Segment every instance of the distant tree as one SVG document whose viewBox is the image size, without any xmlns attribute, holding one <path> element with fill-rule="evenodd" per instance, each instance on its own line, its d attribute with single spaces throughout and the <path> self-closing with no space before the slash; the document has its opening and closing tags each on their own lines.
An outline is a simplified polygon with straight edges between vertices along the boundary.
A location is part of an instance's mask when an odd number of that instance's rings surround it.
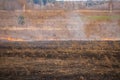
<svg viewBox="0 0 120 80">
<path fill-rule="evenodd" d="M 33 1 L 35 4 L 39 4 L 40 2 L 40 0 L 33 0 Z"/>
<path fill-rule="evenodd" d="M 52 3 L 56 1 L 57 0 L 42 0 L 44 5 L 46 5 L 48 3 Z"/>
<path fill-rule="evenodd" d="M 94 1 L 90 0 L 87 0 L 86 5 L 87 6 L 92 6 Z"/>
<path fill-rule="evenodd" d="M 47 0 L 42 0 L 44 5 L 48 4 L 47 3 Z"/>
</svg>

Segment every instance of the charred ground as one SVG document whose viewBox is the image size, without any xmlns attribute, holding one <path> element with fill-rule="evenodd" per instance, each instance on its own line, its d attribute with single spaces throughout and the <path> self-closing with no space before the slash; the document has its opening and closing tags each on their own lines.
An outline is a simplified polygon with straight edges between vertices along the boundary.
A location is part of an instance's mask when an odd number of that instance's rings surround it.
<svg viewBox="0 0 120 80">
<path fill-rule="evenodd" d="M 48 41 L 28 42 L 2 42 L 1 40 L 0 45 L 0 79 L 3 80 L 119 80 L 120 78 L 119 73 L 120 75 L 120 58 L 119 60 L 120 54 L 120 42 L 118 41 Z"/>
</svg>

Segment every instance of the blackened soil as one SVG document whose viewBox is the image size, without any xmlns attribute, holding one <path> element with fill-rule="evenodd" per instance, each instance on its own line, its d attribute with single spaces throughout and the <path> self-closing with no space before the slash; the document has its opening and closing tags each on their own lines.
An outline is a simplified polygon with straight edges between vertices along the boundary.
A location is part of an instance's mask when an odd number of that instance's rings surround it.
<svg viewBox="0 0 120 80">
<path fill-rule="evenodd" d="M 0 80 L 120 80 L 120 42 L 118 41 L 58 41 L 60 42 L 54 41 L 48 41 L 46 42 L 0 42 Z"/>
</svg>

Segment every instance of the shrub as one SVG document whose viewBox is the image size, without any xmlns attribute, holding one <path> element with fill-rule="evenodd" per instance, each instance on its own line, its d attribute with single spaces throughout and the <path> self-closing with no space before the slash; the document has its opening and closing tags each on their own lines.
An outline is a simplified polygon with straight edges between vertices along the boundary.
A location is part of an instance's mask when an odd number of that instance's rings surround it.
<svg viewBox="0 0 120 80">
<path fill-rule="evenodd" d="M 25 20 L 23 19 L 25 19 L 23 15 L 20 15 L 18 18 L 18 24 L 23 25 L 25 24 Z"/>
</svg>

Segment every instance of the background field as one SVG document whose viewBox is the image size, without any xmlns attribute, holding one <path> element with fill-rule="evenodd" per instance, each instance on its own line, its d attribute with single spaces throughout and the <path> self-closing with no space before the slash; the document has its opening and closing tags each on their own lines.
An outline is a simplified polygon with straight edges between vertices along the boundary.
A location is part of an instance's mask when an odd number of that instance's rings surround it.
<svg viewBox="0 0 120 80">
<path fill-rule="evenodd" d="M 61 10 L 49 10 L 35 11 L 29 10 L 24 12 L 20 11 L 1 11 L 0 14 L 0 39 L 2 40 L 21 41 L 30 41 L 49 40 L 120 40 L 120 12 L 118 11 L 120 10 L 111 12 L 102 10 Z M 10 14 L 12 15 L 9 15 Z"/>
</svg>

